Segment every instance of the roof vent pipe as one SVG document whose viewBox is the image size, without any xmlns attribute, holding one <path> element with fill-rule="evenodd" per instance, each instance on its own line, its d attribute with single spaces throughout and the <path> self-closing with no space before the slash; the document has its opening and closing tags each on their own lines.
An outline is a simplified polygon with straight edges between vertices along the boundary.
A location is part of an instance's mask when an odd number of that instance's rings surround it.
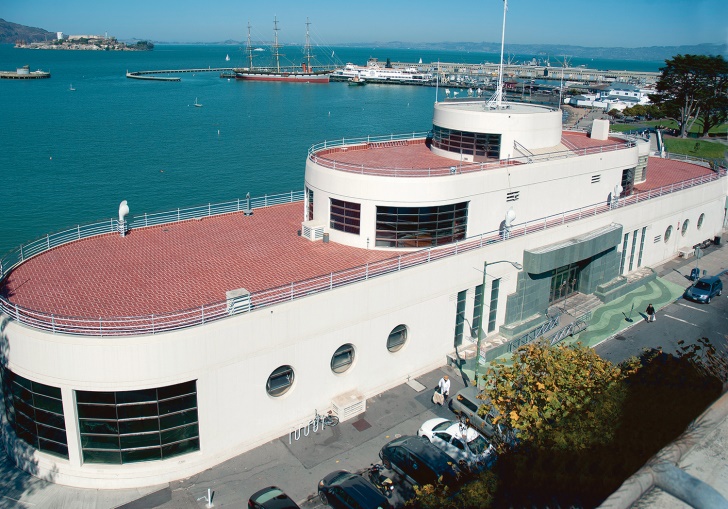
<svg viewBox="0 0 728 509">
<path fill-rule="evenodd" d="M 120 203 L 119 210 L 119 218 L 118 229 L 121 236 L 124 237 L 127 231 L 125 218 L 129 213 L 129 209 L 128 204 L 126 200 L 125 200 Z"/>
</svg>

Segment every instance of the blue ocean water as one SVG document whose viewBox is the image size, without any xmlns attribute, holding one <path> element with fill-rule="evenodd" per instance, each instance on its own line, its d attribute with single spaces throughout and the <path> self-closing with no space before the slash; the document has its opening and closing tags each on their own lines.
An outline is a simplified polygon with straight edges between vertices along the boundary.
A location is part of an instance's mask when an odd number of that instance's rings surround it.
<svg viewBox="0 0 728 509">
<path fill-rule="evenodd" d="M 131 216 L 241 198 L 302 189 L 307 148 L 325 140 L 430 130 L 435 89 L 426 87 L 374 85 L 352 88 L 341 82 L 321 85 L 243 82 L 221 78 L 214 72 L 181 75 L 181 82 L 149 82 L 125 78 L 125 71 L 244 66 L 241 50 L 234 46 L 157 45 L 152 52 L 105 52 L 14 49 L 11 45 L 0 45 L 0 70 L 12 70 L 23 65 L 52 71 L 50 80 L 0 80 L 0 162 L 3 184 L 0 199 L 0 254 L 45 234 L 117 216 L 119 201 L 128 200 Z M 495 62 L 497 55 L 370 48 L 334 48 L 336 60 L 364 65 L 369 57 L 399 61 Z M 614 69 L 657 70 L 661 62 L 583 61 L 590 66 Z M 196 98 L 204 107 L 193 107 Z"/>
</svg>

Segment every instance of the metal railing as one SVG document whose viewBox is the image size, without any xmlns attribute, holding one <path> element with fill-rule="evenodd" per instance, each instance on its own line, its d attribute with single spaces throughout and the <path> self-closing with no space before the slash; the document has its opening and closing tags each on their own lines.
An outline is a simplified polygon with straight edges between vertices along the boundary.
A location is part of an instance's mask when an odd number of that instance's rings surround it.
<svg viewBox="0 0 728 509">
<path fill-rule="evenodd" d="M 726 176 L 726 170 L 722 169 L 708 175 L 630 196 L 610 204 L 600 203 L 513 225 L 507 236 L 499 229 L 444 246 L 410 252 L 379 261 L 257 292 L 250 294 L 250 308 L 240 312 L 247 312 L 351 284 L 371 279 L 481 248 L 491 244 L 541 231 L 585 218 L 714 181 Z M 213 302 L 195 308 L 157 315 L 130 317 L 114 317 L 94 319 L 62 316 L 40 312 L 14 304 L 1 296 L 0 310 L 18 322 L 38 329 L 59 333 L 105 336 L 136 335 L 169 331 L 202 324 L 238 313 L 228 310 L 226 301 Z M 285 195 L 302 200 L 303 191 Z M 96 234 L 114 231 L 112 219 L 108 228 Z M 275 197 L 266 197 L 263 203 L 272 204 Z M 167 213 L 167 218 L 175 218 L 175 211 Z M 181 209 L 178 214 L 179 219 L 186 217 Z M 31 244 L 19 248 L 20 252 L 28 248 Z M 214 210 L 229 210 L 223 206 Z M 209 206 L 208 211 L 212 211 L 213 207 Z M 51 248 L 46 247 L 38 252 Z M 202 217 L 191 215 L 187 217 Z"/>
<path fill-rule="evenodd" d="M 515 352 L 520 347 L 526 344 L 530 343 L 543 336 L 557 326 L 560 320 L 561 314 L 547 316 L 548 320 L 535 329 L 517 338 L 497 346 L 486 351 L 485 354 L 480 356 L 480 364 L 486 365 L 486 356 L 492 360 L 502 355 Z"/>
<path fill-rule="evenodd" d="M 627 139 L 623 142 L 593 147 L 579 148 L 571 143 L 568 150 L 503 159 L 495 161 L 467 163 L 453 160 L 451 165 L 439 167 L 417 168 L 375 167 L 339 161 L 326 156 L 330 153 L 395 146 L 402 144 L 416 142 L 424 143 L 431 133 L 413 133 L 405 135 L 393 135 L 386 137 L 372 137 L 336 140 L 332 142 L 327 141 L 310 147 L 308 153 L 308 159 L 320 166 L 336 170 L 367 175 L 394 177 L 430 177 L 451 175 L 489 170 L 515 164 L 526 164 L 538 162 L 597 154 L 630 148 L 635 146 L 635 140 Z"/>
</svg>

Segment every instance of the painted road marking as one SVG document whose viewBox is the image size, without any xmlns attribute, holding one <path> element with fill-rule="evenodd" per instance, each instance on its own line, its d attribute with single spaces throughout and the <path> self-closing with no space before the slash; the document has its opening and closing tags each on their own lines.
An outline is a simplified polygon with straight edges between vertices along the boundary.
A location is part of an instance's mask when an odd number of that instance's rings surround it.
<svg viewBox="0 0 728 509">
<path fill-rule="evenodd" d="M 683 307 L 689 308 L 689 309 L 701 312 L 708 313 L 708 311 L 706 310 L 696 308 L 696 307 L 684 304 L 677 304 Z"/>
<path fill-rule="evenodd" d="M 696 327 L 700 327 L 700 326 L 687 321 L 665 314 L 664 316 L 668 318 L 670 318 L 683 323 L 691 325 Z"/>
</svg>

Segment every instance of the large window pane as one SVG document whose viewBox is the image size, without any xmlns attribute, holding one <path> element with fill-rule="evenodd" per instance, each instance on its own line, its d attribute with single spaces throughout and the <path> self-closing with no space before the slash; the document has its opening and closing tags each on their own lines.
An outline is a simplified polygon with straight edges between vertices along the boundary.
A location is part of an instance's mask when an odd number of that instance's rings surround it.
<svg viewBox="0 0 728 509">
<path fill-rule="evenodd" d="M 2 391 L 4 395 L 6 415 L 8 422 L 20 439 L 41 451 L 63 457 L 68 458 L 66 429 L 60 388 L 54 387 L 31 381 L 20 376 L 7 369 L 0 368 L 0 375 L 2 379 Z"/>
<path fill-rule="evenodd" d="M 359 234 L 360 230 L 359 226 L 360 222 L 360 211 L 361 205 L 358 203 L 353 203 L 335 199 L 330 199 L 330 228 L 349 233 Z"/>
<path fill-rule="evenodd" d="M 197 407 L 196 380 L 167 387 L 110 393 L 106 392 L 97 394 L 87 391 L 78 399 L 79 425 L 84 462 L 95 463 L 125 463 L 156 460 L 166 457 L 162 447 L 175 442 L 185 442 L 185 446 L 172 448 L 173 455 L 199 450 L 199 430 L 197 424 Z M 88 404 L 92 402 L 106 404 Z"/>
<path fill-rule="evenodd" d="M 465 238 L 467 226 L 468 202 L 454 204 L 423 207 L 403 207 L 377 206 L 376 213 L 376 234 L 375 241 L 377 247 L 411 247 L 416 248 L 436 246 L 452 243 Z"/>
</svg>

